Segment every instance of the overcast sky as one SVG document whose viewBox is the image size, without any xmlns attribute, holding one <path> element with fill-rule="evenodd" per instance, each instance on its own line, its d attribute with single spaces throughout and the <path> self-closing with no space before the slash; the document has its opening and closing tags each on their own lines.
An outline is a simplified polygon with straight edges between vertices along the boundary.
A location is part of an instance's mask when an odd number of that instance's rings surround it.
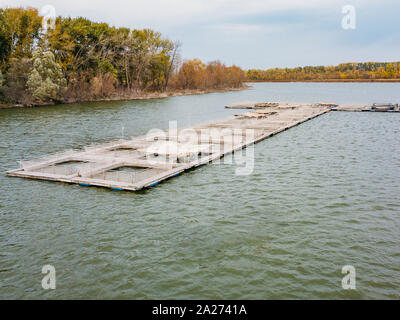
<svg viewBox="0 0 400 320">
<path fill-rule="evenodd" d="M 0 0 L 0 7 L 32 6 L 40 9 L 45 5 L 54 5 L 58 16 L 83 16 L 95 21 L 106 22 L 112 25 L 136 28 L 151 28 L 161 32 L 172 40 L 179 40 L 182 44 L 181 55 L 185 58 L 199 58 L 205 61 L 220 60 L 228 64 L 235 64 L 245 68 L 291 67 L 309 65 L 331 65 L 343 62 L 374 61 L 400 61 L 400 1 L 396 0 L 220 0 L 101 0 L 94 1 L 78 0 Z M 356 10 L 356 29 L 343 30 L 342 25 L 342 9 L 343 5 L 353 5 Z"/>
</svg>

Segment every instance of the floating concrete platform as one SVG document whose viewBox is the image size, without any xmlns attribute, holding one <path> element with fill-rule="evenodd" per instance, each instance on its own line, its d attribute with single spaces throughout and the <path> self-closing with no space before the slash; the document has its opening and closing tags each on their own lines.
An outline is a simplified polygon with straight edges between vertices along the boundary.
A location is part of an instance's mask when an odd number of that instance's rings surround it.
<svg viewBox="0 0 400 320">
<path fill-rule="evenodd" d="M 400 112 L 400 108 L 397 104 L 395 105 L 374 105 L 370 106 L 358 105 L 345 105 L 337 106 L 332 108 L 332 111 L 337 111 L 358 112 Z"/>
<path fill-rule="evenodd" d="M 8 171 L 7 176 L 64 182 L 88 186 L 106 187 L 115 190 L 137 191 L 146 188 L 155 186 L 162 181 L 176 176 L 187 170 L 204 165 L 249 146 L 332 110 L 343 111 L 367 111 L 366 107 L 349 107 L 323 103 L 317 104 L 295 104 L 261 103 L 241 103 L 234 105 L 234 109 L 253 109 L 251 111 L 228 118 L 187 128 L 172 130 L 165 132 L 151 132 L 144 136 L 134 137 L 130 139 L 113 141 L 108 143 L 90 146 L 78 151 L 74 150 L 64 152 L 29 161 L 21 161 L 19 169 Z"/>
</svg>

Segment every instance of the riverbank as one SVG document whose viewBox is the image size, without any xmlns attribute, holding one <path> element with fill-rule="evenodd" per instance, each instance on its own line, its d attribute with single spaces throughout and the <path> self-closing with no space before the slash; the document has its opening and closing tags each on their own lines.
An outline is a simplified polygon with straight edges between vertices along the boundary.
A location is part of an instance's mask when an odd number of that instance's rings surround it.
<svg viewBox="0 0 400 320">
<path fill-rule="evenodd" d="M 400 79 L 330 79 L 320 80 L 317 79 L 313 80 L 247 80 L 246 82 L 250 83 L 267 82 L 303 82 L 308 83 L 306 82 L 317 83 L 315 82 L 328 83 L 330 82 L 335 83 L 344 83 L 348 82 L 353 83 L 370 83 L 374 82 L 389 83 L 395 83 L 400 82 Z"/>
<path fill-rule="evenodd" d="M 150 99 L 157 99 L 180 96 L 199 95 L 211 93 L 219 93 L 234 91 L 240 91 L 245 90 L 251 88 L 251 86 L 245 85 L 238 88 L 229 88 L 209 89 L 199 90 L 201 89 L 191 90 L 175 90 L 159 92 L 139 92 L 121 93 L 111 97 L 106 98 L 90 99 L 79 100 L 77 99 L 73 99 L 55 104 L 56 103 L 41 103 L 30 105 L 26 105 L 4 104 L 0 103 L 0 109 L 21 108 L 30 108 L 43 106 L 58 105 L 62 105 L 74 103 L 85 102 L 95 102 L 118 101 L 143 100 Z"/>
</svg>

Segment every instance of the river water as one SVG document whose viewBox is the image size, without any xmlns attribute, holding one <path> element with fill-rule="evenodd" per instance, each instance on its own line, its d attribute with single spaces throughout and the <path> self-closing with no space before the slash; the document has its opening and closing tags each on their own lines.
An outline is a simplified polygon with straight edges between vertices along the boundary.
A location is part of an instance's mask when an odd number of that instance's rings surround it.
<svg viewBox="0 0 400 320">
<path fill-rule="evenodd" d="M 144 134 L 151 128 L 168 128 L 168 120 L 177 120 L 180 127 L 225 117 L 238 111 L 224 110 L 224 105 L 238 101 L 253 100 L 300 102 L 330 101 L 344 103 L 400 102 L 400 83 L 257 83 L 251 90 L 151 100 L 76 104 L 25 109 L 0 110 L 0 299 L 76 299 L 80 298 L 133 299 L 400 299 L 400 114 L 336 112 L 319 117 L 255 145 L 255 169 L 251 176 L 236 176 L 234 164 L 211 164 L 169 180 L 152 189 L 136 193 L 123 192 L 7 177 L 3 173 L 18 166 L 17 161 L 118 138 Z M 56 270 L 56 290 L 45 291 L 41 286 L 43 265 L 53 265 Z M 356 270 L 356 290 L 343 290 L 342 285 L 342 267 L 351 264 Z"/>
</svg>

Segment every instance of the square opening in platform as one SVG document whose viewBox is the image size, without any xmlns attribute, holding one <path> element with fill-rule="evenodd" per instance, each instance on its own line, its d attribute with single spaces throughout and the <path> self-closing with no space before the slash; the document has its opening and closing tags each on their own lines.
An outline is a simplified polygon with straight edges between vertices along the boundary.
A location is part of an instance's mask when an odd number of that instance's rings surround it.
<svg viewBox="0 0 400 320">
<path fill-rule="evenodd" d="M 65 168 L 75 167 L 75 166 L 84 164 L 88 163 L 87 161 L 71 160 L 72 161 L 68 161 L 57 163 L 54 165 L 57 167 L 67 167 Z"/>
<path fill-rule="evenodd" d="M 114 169 L 107 171 L 110 172 L 118 172 L 131 173 L 135 174 L 144 172 L 145 171 L 150 169 L 151 168 L 143 167 L 125 166 Z"/>
<path fill-rule="evenodd" d="M 126 166 L 122 166 L 116 168 L 99 173 L 96 174 L 91 177 L 92 179 L 103 180 L 113 182 L 123 183 L 134 184 L 139 182 L 153 177 L 167 170 L 163 169 L 148 167 Z"/>
<path fill-rule="evenodd" d="M 118 158 L 120 157 L 137 158 L 141 156 L 141 154 L 137 149 L 136 147 L 124 146 L 120 146 L 108 150 L 107 152 L 106 150 L 106 155 Z"/>
<path fill-rule="evenodd" d="M 39 169 L 35 170 L 35 172 L 39 172 L 39 173 L 56 175 L 65 176 L 69 176 L 77 174 L 80 170 L 88 166 L 90 166 L 91 163 L 87 161 L 71 160 L 69 160 L 45 166 Z"/>
</svg>

